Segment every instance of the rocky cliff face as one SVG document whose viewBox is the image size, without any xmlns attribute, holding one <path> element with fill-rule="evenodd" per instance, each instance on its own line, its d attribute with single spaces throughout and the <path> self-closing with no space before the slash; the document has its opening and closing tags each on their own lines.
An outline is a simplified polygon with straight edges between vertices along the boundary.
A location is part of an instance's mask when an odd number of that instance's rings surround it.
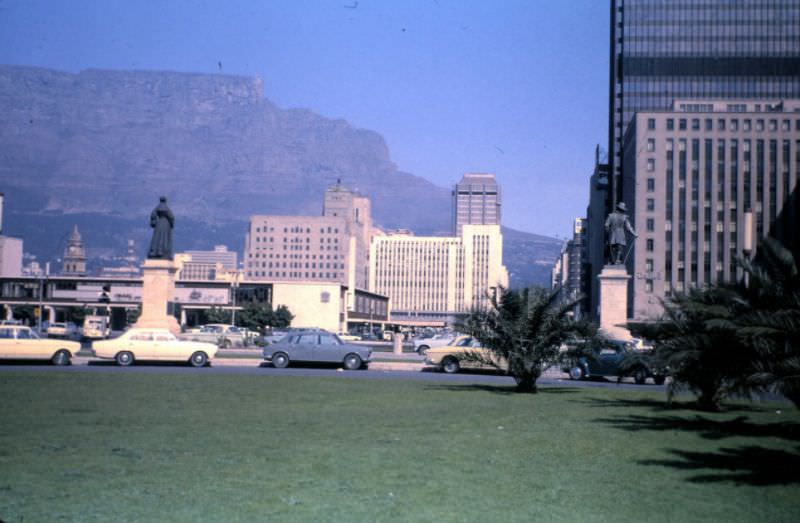
<svg viewBox="0 0 800 523">
<path fill-rule="evenodd" d="M 191 242 L 177 248 L 202 248 L 218 242 L 238 248 L 244 234 L 244 223 L 251 214 L 320 214 L 323 191 L 338 180 L 372 198 L 374 222 L 388 228 L 406 227 L 423 234 L 449 230 L 450 191 L 397 169 L 380 134 L 353 127 L 343 120 L 331 120 L 304 109 L 280 109 L 264 98 L 260 78 L 165 72 L 132 72 L 89 70 L 74 74 L 36 68 L 0 66 L 0 188 L 8 196 L 9 226 L 16 224 L 29 252 L 40 236 L 55 241 L 50 228 L 62 222 L 84 223 L 81 229 L 91 246 L 94 227 L 103 245 L 121 247 L 127 237 L 146 238 L 146 218 L 160 195 L 166 195 L 175 214 L 192 227 Z M 116 233 L 113 228 L 91 225 L 100 221 L 134 228 Z M 239 239 L 220 238 L 221 232 L 242 227 Z"/>
<path fill-rule="evenodd" d="M 446 226 L 448 218 L 448 191 L 399 170 L 390 161 L 385 141 L 375 132 L 354 128 L 342 120 L 330 120 L 306 110 L 278 108 L 264 98 L 260 79 L 165 72 L 119 72 L 90 70 L 75 74 L 33 68 L 1 67 L 0 72 L 0 158 L 0 175 L 10 191 L 21 191 L 38 208 L 53 212 L 98 212 L 142 217 L 161 193 L 167 195 L 176 214 L 211 223 L 239 220 L 253 213 L 320 213 L 322 191 L 338 179 L 373 198 L 376 220 L 389 226 Z M 424 210 L 424 216 L 399 208 L 402 201 Z"/>
</svg>

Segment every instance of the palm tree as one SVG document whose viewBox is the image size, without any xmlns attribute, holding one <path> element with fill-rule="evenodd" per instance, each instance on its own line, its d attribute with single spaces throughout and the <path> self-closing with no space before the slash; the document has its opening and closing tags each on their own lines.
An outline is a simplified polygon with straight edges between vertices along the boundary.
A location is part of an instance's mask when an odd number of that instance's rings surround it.
<svg viewBox="0 0 800 523">
<path fill-rule="evenodd" d="M 462 327 L 480 341 L 482 346 L 490 352 L 493 357 L 487 357 L 475 351 L 465 353 L 464 357 L 505 371 L 515 379 L 518 392 L 537 392 L 536 382 L 545 370 L 557 362 L 561 346 L 586 333 L 586 325 L 571 318 L 570 312 L 581 298 L 560 301 L 559 290 L 549 291 L 538 288 L 516 291 L 500 288 L 500 299 L 491 298 L 489 308 L 472 311 Z"/>
<path fill-rule="evenodd" d="M 800 275 L 797 262 L 790 251 L 775 240 L 767 238 L 760 245 L 755 260 L 745 260 L 741 262 L 750 282 L 741 292 L 748 307 L 729 325 L 735 329 L 739 338 L 756 351 L 755 371 L 750 377 L 752 384 L 777 391 L 798 406 L 800 402 Z"/>
<path fill-rule="evenodd" d="M 694 288 L 685 293 L 675 294 L 669 302 L 663 301 L 664 315 L 660 321 L 653 324 L 630 325 L 636 334 L 652 340 L 654 345 L 653 364 L 660 368 L 667 369 L 672 379 L 668 388 L 668 401 L 672 399 L 677 392 L 688 389 L 697 395 L 698 406 L 705 410 L 717 410 L 725 397 L 734 392 L 743 393 L 748 391 L 747 377 L 754 371 L 752 350 L 742 342 L 731 325 L 742 305 L 737 288 L 728 286 L 713 286 L 704 288 Z"/>
</svg>

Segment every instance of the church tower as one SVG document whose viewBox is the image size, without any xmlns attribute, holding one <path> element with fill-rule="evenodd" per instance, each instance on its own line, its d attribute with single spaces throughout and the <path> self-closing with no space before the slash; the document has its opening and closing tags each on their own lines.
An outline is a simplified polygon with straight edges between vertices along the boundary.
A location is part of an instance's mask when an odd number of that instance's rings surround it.
<svg viewBox="0 0 800 523">
<path fill-rule="evenodd" d="M 86 276 L 86 259 L 84 245 L 76 224 L 74 225 L 72 233 L 69 239 L 64 253 L 62 269 L 62 274 L 66 276 Z"/>
</svg>

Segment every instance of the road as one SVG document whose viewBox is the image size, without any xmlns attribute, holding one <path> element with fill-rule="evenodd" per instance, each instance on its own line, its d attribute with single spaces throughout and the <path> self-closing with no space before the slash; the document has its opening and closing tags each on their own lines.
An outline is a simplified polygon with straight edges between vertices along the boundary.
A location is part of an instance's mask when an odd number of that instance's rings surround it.
<svg viewBox="0 0 800 523">
<path fill-rule="evenodd" d="M 154 363 L 138 363 L 129 367 L 120 367 L 113 363 L 86 358 L 76 358 L 72 365 L 63 367 L 53 366 L 48 363 L 18 362 L 7 361 L 0 363 L 0 375 L 4 372 L 55 372 L 78 373 L 131 373 L 154 374 L 183 374 L 203 376 L 228 375 L 288 376 L 299 377 L 323 377 L 345 379 L 413 380 L 417 381 L 447 383 L 474 383 L 513 386 L 515 381 L 508 376 L 485 372 L 461 372 L 457 374 L 447 374 L 427 369 L 418 364 L 409 364 L 401 365 L 394 363 L 376 362 L 371 364 L 369 370 L 345 371 L 340 368 L 305 366 L 295 366 L 283 369 L 277 369 L 257 360 L 228 359 L 222 358 L 215 360 L 212 365 L 204 368 L 195 368 L 185 365 Z M 572 381 L 559 372 L 550 371 L 537 381 L 539 385 L 549 386 L 617 388 L 632 390 L 665 391 L 665 387 L 651 384 L 641 385 L 630 383 L 617 384 L 615 380 Z"/>
</svg>

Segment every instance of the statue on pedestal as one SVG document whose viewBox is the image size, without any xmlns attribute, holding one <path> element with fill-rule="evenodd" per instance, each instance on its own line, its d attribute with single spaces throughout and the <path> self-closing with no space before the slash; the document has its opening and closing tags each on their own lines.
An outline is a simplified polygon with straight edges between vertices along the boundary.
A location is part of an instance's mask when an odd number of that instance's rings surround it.
<svg viewBox="0 0 800 523">
<path fill-rule="evenodd" d="M 624 202 L 620 202 L 615 211 L 609 214 L 605 222 L 605 228 L 607 235 L 607 243 L 609 248 L 610 256 L 609 262 L 614 265 L 619 265 L 623 264 L 622 254 L 627 244 L 626 237 L 626 230 L 632 234 L 634 238 L 639 237 L 631 225 L 626 214 L 627 209 Z"/>
<path fill-rule="evenodd" d="M 159 203 L 150 215 L 150 225 L 153 229 L 153 233 L 147 257 L 149 259 L 162 259 L 173 260 L 172 241 L 172 230 L 174 226 L 174 217 L 166 202 L 166 197 L 162 196 Z"/>
</svg>

